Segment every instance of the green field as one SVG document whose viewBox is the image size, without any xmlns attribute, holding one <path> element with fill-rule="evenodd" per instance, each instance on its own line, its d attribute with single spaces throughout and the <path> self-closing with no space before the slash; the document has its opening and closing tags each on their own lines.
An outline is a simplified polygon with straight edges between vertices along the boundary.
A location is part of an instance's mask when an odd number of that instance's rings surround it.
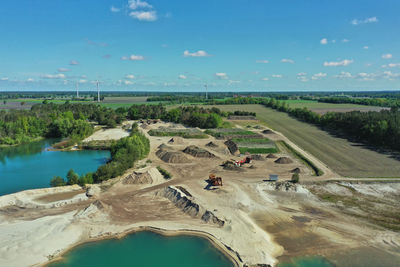
<svg viewBox="0 0 400 267">
<path fill-rule="evenodd" d="M 199 130 L 193 129 L 166 129 L 162 128 L 164 129 L 153 129 L 148 132 L 149 135 L 154 136 L 158 136 L 162 137 L 169 136 L 177 136 L 188 139 L 204 139 L 209 137 L 208 135 Z"/>
<path fill-rule="evenodd" d="M 241 138 L 244 136 L 248 137 L 248 138 L 252 137 L 256 137 L 259 135 L 258 134 L 251 131 L 245 130 L 238 128 L 225 128 L 221 129 L 209 129 L 204 132 L 206 133 L 213 136 L 217 138 Z"/>
<path fill-rule="evenodd" d="M 217 107 L 225 111 L 243 110 L 257 113 L 257 118 L 273 129 L 283 134 L 302 148 L 312 154 L 326 164 L 332 169 L 343 176 L 354 177 L 400 177 L 400 162 L 389 155 L 376 152 L 354 143 L 350 142 L 345 139 L 336 137 L 312 125 L 297 120 L 289 116 L 285 113 L 276 111 L 259 105 L 222 105 Z"/>
<path fill-rule="evenodd" d="M 320 114 L 323 114 L 330 111 L 339 112 L 347 112 L 355 110 L 364 111 L 378 111 L 382 109 L 382 107 L 367 106 L 363 105 L 349 104 L 343 104 L 325 103 L 316 101 L 308 100 L 281 100 L 286 103 L 292 108 L 303 108 L 305 107 L 311 110 Z"/>
<path fill-rule="evenodd" d="M 259 148 L 239 147 L 239 152 L 243 154 L 247 152 L 251 154 L 263 154 L 276 153 L 278 152 L 277 148 L 273 147 L 267 148 Z"/>
</svg>

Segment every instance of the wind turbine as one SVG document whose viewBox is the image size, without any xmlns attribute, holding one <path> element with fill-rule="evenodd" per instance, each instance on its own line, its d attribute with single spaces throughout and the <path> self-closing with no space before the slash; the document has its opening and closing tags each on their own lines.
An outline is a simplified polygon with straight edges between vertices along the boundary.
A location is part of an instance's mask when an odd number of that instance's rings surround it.
<svg viewBox="0 0 400 267">
<path fill-rule="evenodd" d="M 207 84 L 203 85 L 205 86 L 206 93 L 206 97 L 205 97 L 207 101 L 208 97 L 208 85 Z"/>
<path fill-rule="evenodd" d="M 97 89 L 98 98 L 97 96 L 97 102 L 100 102 L 100 91 L 99 86 L 99 82 L 97 79 L 96 83 Z"/>
</svg>

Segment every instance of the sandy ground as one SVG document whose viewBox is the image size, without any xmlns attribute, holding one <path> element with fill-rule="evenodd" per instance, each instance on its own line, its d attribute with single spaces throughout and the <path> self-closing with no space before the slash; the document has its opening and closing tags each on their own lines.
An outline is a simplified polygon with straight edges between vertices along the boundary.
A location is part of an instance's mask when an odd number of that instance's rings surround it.
<svg viewBox="0 0 400 267">
<path fill-rule="evenodd" d="M 95 132 L 94 134 L 87 138 L 82 141 L 84 142 L 94 141 L 111 140 L 116 140 L 129 136 L 129 132 L 121 128 L 113 128 L 111 129 L 101 129 Z"/>
<path fill-rule="evenodd" d="M 350 197 L 357 191 L 357 197 L 390 198 L 398 202 L 399 187 L 395 184 L 379 184 L 375 186 L 360 184 L 351 184 L 353 189 L 347 189 L 335 182 L 315 183 L 311 171 L 295 158 L 291 164 L 275 164 L 272 159 L 255 161 L 238 171 L 225 170 L 219 165 L 225 161 L 240 158 L 228 154 L 222 140 L 212 138 L 195 140 L 182 139 L 172 144 L 168 143 L 170 137 L 148 137 L 151 142 L 151 151 L 148 158 L 139 162 L 137 166 L 148 165 L 140 170 L 132 169 L 123 176 L 95 186 L 90 190 L 94 196 L 87 197 L 78 186 L 27 191 L 0 197 L 0 266 L 20 266 L 41 265 L 60 256 L 71 247 L 86 241 L 121 236 L 132 231 L 153 229 L 169 234 L 193 234 L 207 237 L 239 266 L 261 264 L 276 265 L 278 261 L 295 256 L 322 255 L 341 266 L 346 266 L 339 259 L 352 258 L 347 252 L 369 249 L 367 255 L 374 255 L 370 250 L 394 263 L 400 259 L 400 233 L 372 224 L 369 220 L 344 211 L 352 211 L 352 206 L 345 209 L 339 205 L 321 201 L 317 193 L 328 191 L 337 195 Z M 190 144 L 206 149 L 215 154 L 216 158 L 196 158 L 189 155 L 190 163 L 167 163 L 159 159 L 155 153 L 161 144 L 166 144 L 174 151 L 181 151 Z M 124 184 L 125 178 L 134 172 L 146 172 L 154 179 L 150 184 Z M 301 171 L 301 178 L 306 184 L 296 185 L 286 182 L 291 176 L 290 170 L 298 167 Z M 207 188 L 206 180 L 211 172 L 223 178 L 223 186 Z M 160 166 L 173 174 L 173 179 L 161 180 L 155 166 Z M 340 178 L 316 159 L 312 158 L 327 175 L 322 179 Z M 264 182 L 270 174 L 279 174 L 282 183 Z M 145 131 L 162 126 L 175 126 L 170 124 L 158 123 L 148 126 Z M 209 148 L 204 145 L 212 140 L 219 147 Z M 362 264 L 352 266 L 367 266 L 371 260 L 364 262 L 360 258 Z M 290 145 L 300 150 L 296 145 L 285 139 Z M 275 133 L 276 138 L 284 138 L 280 133 Z M 116 138 L 117 134 L 106 135 L 110 138 Z"/>
</svg>

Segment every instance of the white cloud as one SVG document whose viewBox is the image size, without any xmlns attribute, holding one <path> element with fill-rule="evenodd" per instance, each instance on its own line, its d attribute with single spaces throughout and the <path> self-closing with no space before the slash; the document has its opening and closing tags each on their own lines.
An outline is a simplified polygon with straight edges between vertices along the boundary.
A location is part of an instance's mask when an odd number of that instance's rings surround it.
<svg viewBox="0 0 400 267">
<path fill-rule="evenodd" d="M 394 78 L 400 78 L 400 73 L 393 73 L 390 71 L 385 71 L 383 75 L 383 78 L 391 80 L 394 80 Z"/>
<path fill-rule="evenodd" d="M 294 60 L 290 59 L 287 59 L 285 58 L 280 61 L 283 63 L 287 63 L 294 64 L 295 63 Z"/>
<path fill-rule="evenodd" d="M 182 74 L 181 74 L 177 77 L 180 79 L 187 79 L 187 76 L 186 76 Z"/>
<path fill-rule="evenodd" d="M 270 62 L 267 60 L 256 60 L 256 63 L 266 64 Z"/>
<path fill-rule="evenodd" d="M 335 66 L 333 67 L 340 66 L 347 66 L 354 62 L 353 60 L 345 59 L 344 60 L 335 62 L 334 61 L 330 62 L 324 62 L 323 65 L 326 66 Z"/>
<path fill-rule="evenodd" d="M 368 50 L 369 48 L 369 46 L 363 46 L 363 50 L 364 49 Z"/>
<path fill-rule="evenodd" d="M 135 84 L 133 82 L 128 80 L 124 80 L 123 83 L 126 85 L 130 85 Z"/>
<path fill-rule="evenodd" d="M 242 81 L 234 80 L 229 80 L 228 83 L 228 85 L 237 84 L 241 82 Z"/>
<path fill-rule="evenodd" d="M 304 76 L 301 76 L 297 78 L 302 82 L 307 82 L 310 80 L 308 78 Z"/>
<path fill-rule="evenodd" d="M 69 72 L 70 70 L 71 69 L 63 68 L 58 68 L 58 72 Z"/>
<path fill-rule="evenodd" d="M 29 78 L 28 77 L 27 82 L 34 82 L 34 79 L 33 78 Z"/>
<path fill-rule="evenodd" d="M 81 79 L 80 78 L 79 83 L 84 84 L 82 83 L 87 83 L 87 80 L 83 79 Z"/>
<path fill-rule="evenodd" d="M 129 74 L 124 77 L 127 79 L 135 79 L 135 76 L 133 74 Z"/>
<path fill-rule="evenodd" d="M 340 74 L 333 76 L 340 79 L 349 78 L 353 78 L 352 74 L 349 72 L 343 72 L 339 73 Z"/>
<path fill-rule="evenodd" d="M 382 57 L 384 59 L 391 59 L 393 57 L 392 54 L 388 53 L 389 54 L 383 54 Z"/>
<path fill-rule="evenodd" d="M 131 17 L 141 21 L 153 21 L 157 20 L 157 15 L 156 11 L 132 11 L 134 12 L 130 12 L 129 15 Z"/>
<path fill-rule="evenodd" d="M 70 63 L 70 65 L 79 65 L 79 62 L 75 60 L 71 60 Z"/>
<path fill-rule="evenodd" d="M 351 40 L 345 39 L 343 39 L 342 42 L 345 43 L 349 42 Z"/>
<path fill-rule="evenodd" d="M 129 5 L 128 5 L 130 9 L 134 10 L 139 9 L 151 9 L 154 7 L 148 3 L 149 2 L 138 0 L 129 0 Z"/>
<path fill-rule="evenodd" d="M 389 68 L 400 67 L 400 63 L 391 63 L 383 65 L 382 64 L 382 68 Z"/>
<path fill-rule="evenodd" d="M 113 6 L 111 6 L 110 10 L 111 12 L 116 13 L 120 12 L 121 9 Z"/>
<path fill-rule="evenodd" d="M 206 57 L 210 56 L 206 51 L 202 50 L 200 50 L 196 52 L 190 52 L 187 50 L 185 50 L 183 54 L 185 58 L 186 57 Z"/>
<path fill-rule="evenodd" d="M 280 74 L 272 74 L 271 77 L 276 78 L 281 78 L 284 76 Z"/>
<path fill-rule="evenodd" d="M 7 77 L 2 77 L 1 79 L 0 77 L 0 81 L 7 81 L 10 79 Z"/>
<path fill-rule="evenodd" d="M 326 45 L 328 42 L 327 38 L 324 38 L 320 40 L 320 42 L 322 45 Z"/>
<path fill-rule="evenodd" d="M 219 79 L 223 80 L 224 79 L 228 79 L 228 77 L 226 73 L 215 73 L 215 76 Z"/>
<path fill-rule="evenodd" d="M 64 74 L 60 73 L 61 74 L 45 74 L 41 76 L 41 78 L 46 79 L 65 79 L 66 76 Z"/>
<path fill-rule="evenodd" d="M 270 79 L 266 77 L 265 77 L 261 79 L 264 81 L 268 81 Z"/>
<path fill-rule="evenodd" d="M 299 72 L 301 73 L 297 73 L 297 76 L 304 76 L 308 74 L 304 72 Z"/>
<path fill-rule="evenodd" d="M 132 55 L 130 56 L 125 56 L 121 57 L 121 60 L 139 61 L 141 61 L 145 59 L 144 56 L 138 55 Z"/>
<path fill-rule="evenodd" d="M 317 73 L 313 75 L 312 75 L 311 79 L 314 80 L 315 80 L 326 77 L 328 75 L 325 73 L 319 72 L 321 73 Z"/>
<path fill-rule="evenodd" d="M 353 19 L 351 22 L 352 25 L 357 25 L 369 23 L 374 23 L 378 22 L 378 21 L 377 17 L 371 17 L 361 20 L 357 19 Z"/>
</svg>

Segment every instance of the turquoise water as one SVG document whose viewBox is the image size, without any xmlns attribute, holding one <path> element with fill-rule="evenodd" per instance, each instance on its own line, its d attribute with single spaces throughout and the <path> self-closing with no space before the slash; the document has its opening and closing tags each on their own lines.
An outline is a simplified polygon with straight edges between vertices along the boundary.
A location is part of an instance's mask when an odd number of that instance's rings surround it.
<svg viewBox="0 0 400 267">
<path fill-rule="evenodd" d="M 47 266 L 48 267 L 136 267 L 212 267 L 230 267 L 234 266 L 230 260 L 210 243 L 206 239 L 192 236 L 183 236 L 165 237 L 161 235 L 150 232 L 139 232 L 128 236 L 120 240 L 114 239 L 84 244 L 74 249 L 65 255 L 63 261 L 53 263 Z"/>
<path fill-rule="evenodd" d="M 301 257 L 292 259 L 291 262 L 283 262 L 278 264 L 278 267 L 331 267 L 335 266 L 333 265 L 324 258 L 319 256 L 311 256 L 307 257 Z"/>
<path fill-rule="evenodd" d="M 0 195 L 14 193 L 23 190 L 49 187 L 49 182 L 54 175 L 65 177 L 68 171 L 72 168 L 79 174 L 84 174 L 88 172 L 94 171 L 101 165 L 105 163 L 110 156 L 110 151 L 73 151 L 69 152 L 55 151 L 48 151 L 47 149 L 56 140 L 45 140 L 13 147 L 0 148 Z"/>
</svg>

